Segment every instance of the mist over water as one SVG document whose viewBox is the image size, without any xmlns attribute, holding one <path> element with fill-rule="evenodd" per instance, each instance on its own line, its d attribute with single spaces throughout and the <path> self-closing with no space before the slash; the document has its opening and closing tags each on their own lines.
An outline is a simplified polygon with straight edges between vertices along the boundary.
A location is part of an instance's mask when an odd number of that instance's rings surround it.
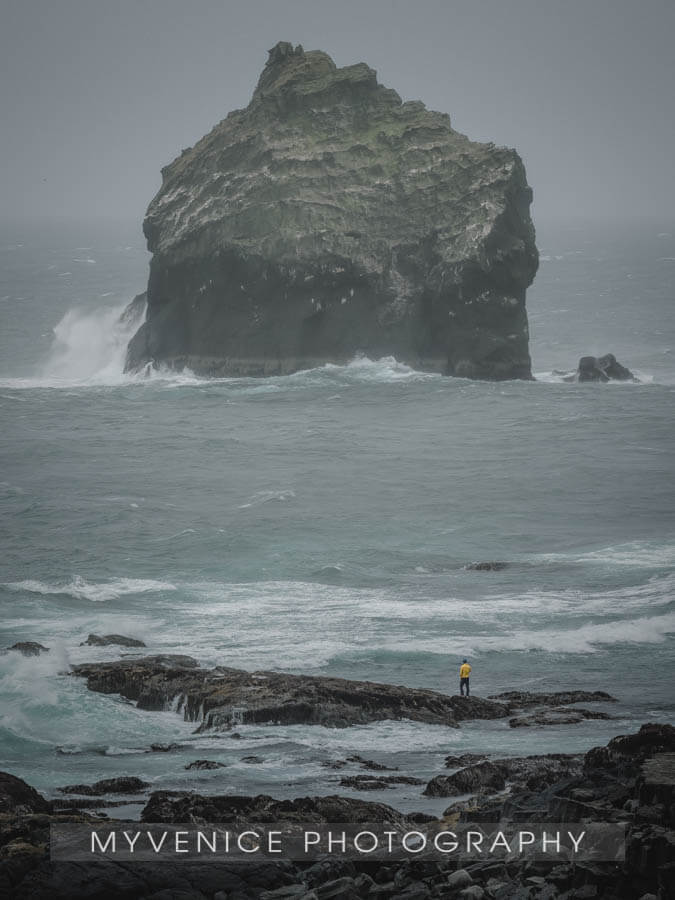
<svg viewBox="0 0 675 900">
<path fill-rule="evenodd" d="M 540 229 L 541 268 L 528 298 L 535 382 L 479 383 L 416 372 L 388 357 L 267 379 L 199 379 L 189 372 L 123 376 L 126 343 L 138 324 L 120 316 L 146 282 L 147 255 L 133 229 L 4 232 L 0 244 L 0 405 L 4 456 L 0 487 L 2 646 L 33 639 L 53 648 L 39 659 L 0 654 L 0 765 L 51 793 L 55 786 L 121 774 L 137 774 L 157 786 L 293 796 L 342 790 L 320 761 L 364 751 L 421 778 L 439 772 L 445 753 L 484 750 L 507 753 L 586 749 L 647 721 L 672 721 L 675 549 L 673 462 L 675 380 L 674 225 L 618 226 L 611 229 L 570 224 Z M 239 742 L 222 735 L 199 735 L 174 711 L 145 713 L 116 697 L 93 694 L 66 673 L 70 662 L 118 658 L 121 649 L 80 646 L 90 632 L 127 634 L 146 641 L 149 652 L 188 653 L 203 663 L 345 676 L 454 691 L 459 660 L 471 657 L 474 693 L 484 696 L 504 689 L 606 689 L 620 700 L 608 710 L 617 720 L 538 729 L 511 729 L 503 722 L 475 722 L 457 730 L 394 721 L 347 729 L 245 726 Z M 580 385 L 561 381 L 582 355 L 608 353 L 640 375 L 640 384 Z M 415 787 L 407 786 L 374 796 L 402 809 L 432 808 Z M 182 766 L 200 756 L 228 763 L 224 770 L 186 774 Z M 466 565 L 483 559 L 508 562 L 501 572 L 471 571 Z M 173 755 L 146 753 L 151 742 L 184 743 Z M 240 762 L 247 749 L 266 760 L 260 767 Z"/>
</svg>

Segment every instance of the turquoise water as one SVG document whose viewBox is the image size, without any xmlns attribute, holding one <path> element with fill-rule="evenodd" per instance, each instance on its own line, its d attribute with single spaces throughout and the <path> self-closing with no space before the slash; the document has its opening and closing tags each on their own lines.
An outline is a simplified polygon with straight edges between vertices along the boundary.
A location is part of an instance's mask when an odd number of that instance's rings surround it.
<svg viewBox="0 0 675 900">
<path fill-rule="evenodd" d="M 53 649 L 38 659 L 0 655 L 1 702 L 0 765 L 51 794 L 58 785 L 123 774 L 138 774 L 157 786 L 294 796 L 337 791 L 340 774 L 321 767 L 322 761 L 360 752 L 424 778 L 440 771 L 445 754 L 473 750 L 512 753 L 585 750 L 646 721 L 674 721 L 675 539 L 673 462 L 675 385 L 675 226 L 644 225 L 602 228 L 585 225 L 539 228 L 542 266 L 528 300 L 536 382 L 489 384 L 417 373 L 390 359 L 329 366 L 283 378 L 202 380 L 188 374 L 130 378 L 120 374 L 128 331 L 116 322 L 125 303 L 144 286 L 148 258 L 134 228 L 93 225 L 64 229 L 4 228 L 0 241 L 0 416 L 2 420 L 0 646 L 35 639 Z M 89 632 L 126 634 L 145 639 L 150 652 L 186 652 L 204 663 L 362 678 L 453 691 L 462 656 L 473 664 L 472 689 L 480 695 L 511 689 L 603 689 L 618 697 L 613 721 L 543 729 L 509 729 L 505 722 L 472 722 L 460 730 L 393 721 L 350 729 L 242 727 L 240 741 L 225 735 L 199 735 L 174 712 L 143 713 L 119 698 L 93 694 L 66 673 L 70 662 L 116 658 L 120 649 L 79 647 Z M 571 369 L 582 354 L 610 352 L 640 375 L 642 384 L 576 385 L 563 383 L 556 370 Z M 370 795 L 404 809 L 435 809 L 413 786 Z M 186 761 L 205 757 L 229 764 L 216 772 L 185 772 Z M 510 562 L 502 572 L 476 572 L 464 567 L 480 559 Z M 156 741 L 183 741 L 184 749 L 164 755 L 144 752 Z M 264 758 L 260 766 L 240 762 L 250 752 Z"/>
</svg>

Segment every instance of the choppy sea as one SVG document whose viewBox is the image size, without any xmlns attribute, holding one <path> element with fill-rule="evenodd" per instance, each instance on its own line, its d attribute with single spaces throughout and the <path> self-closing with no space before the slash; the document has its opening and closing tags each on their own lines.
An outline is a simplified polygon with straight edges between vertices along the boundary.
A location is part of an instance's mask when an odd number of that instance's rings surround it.
<svg viewBox="0 0 675 900">
<path fill-rule="evenodd" d="M 424 778 L 441 772 L 445 754 L 482 750 L 503 754 L 585 750 L 646 721 L 675 721 L 675 222 L 615 224 L 563 223 L 538 226 L 541 267 L 528 297 L 535 382 L 482 383 L 418 373 L 392 359 L 364 359 L 278 378 L 211 380 L 160 372 L 148 378 L 122 375 L 124 351 L 132 326 L 118 321 L 125 304 L 146 285 L 148 256 L 136 224 L 5 225 L 0 232 L 1 647 L 32 639 L 52 648 L 39 658 L 0 654 L 0 765 L 54 797 L 56 786 L 122 774 L 139 775 L 158 788 L 296 796 L 347 791 L 321 763 L 357 752 Z M 66 673 L 70 662 L 117 658 L 121 649 L 80 646 L 89 633 L 121 633 L 145 640 L 150 652 L 186 653 L 209 665 L 338 675 L 455 692 L 460 658 L 471 658 L 473 692 L 484 696 L 503 690 L 602 689 L 620 701 L 606 708 L 616 720 L 534 729 L 511 729 L 505 721 L 467 723 L 460 729 L 390 721 L 350 728 L 242 726 L 239 735 L 199 735 L 173 711 L 146 713 L 115 696 L 96 695 Z M 568 384 L 561 379 L 581 355 L 612 352 L 641 378 L 639 384 Z M 413 785 L 367 795 L 407 810 L 438 808 Z M 228 764 L 215 771 L 185 771 L 187 762 L 203 757 Z M 474 571 L 465 566 L 476 561 L 506 561 L 502 571 Z M 181 742 L 174 753 L 147 753 L 151 742 Z M 254 766 L 241 760 L 252 753 L 264 760 Z"/>
</svg>

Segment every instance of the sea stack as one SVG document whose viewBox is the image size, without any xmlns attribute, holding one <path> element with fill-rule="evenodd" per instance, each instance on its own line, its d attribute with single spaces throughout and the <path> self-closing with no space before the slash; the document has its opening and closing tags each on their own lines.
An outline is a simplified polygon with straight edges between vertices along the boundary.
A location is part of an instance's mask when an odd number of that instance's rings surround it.
<svg viewBox="0 0 675 900">
<path fill-rule="evenodd" d="M 375 71 L 364 63 L 338 68 L 328 54 L 281 42 L 272 49 L 248 107 L 232 112 L 195 145 L 162 170 L 163 184 L 148 208 L 144 228 L 151 256 L 146 319 L 128 345 L 126 370 L 136 372 L 150 363 L 207 375 L 262 376 L 285 374 L 327 363 L 344 364 L 360 353 L 373 358 L 390 355 L 416 369 L 472 378 L 499 379 L 531 378 L 525 294 L 537 270 L 538 257 L 529 209 L 532 197 L 521 159 L 514 150 L 472 141 L 452 128 L 447 114 L 427 110 L 421 101 L 403 102 L 395 91 L 378 84 Z"/>
</svg>

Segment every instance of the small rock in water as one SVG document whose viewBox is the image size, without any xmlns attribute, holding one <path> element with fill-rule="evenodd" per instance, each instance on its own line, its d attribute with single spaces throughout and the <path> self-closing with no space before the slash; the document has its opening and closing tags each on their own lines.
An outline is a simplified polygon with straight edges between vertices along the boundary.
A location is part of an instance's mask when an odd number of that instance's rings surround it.
<svg viewBox="0 0 675 900">
<path fill-rule="evenodd" d="M 502 571 L 510 565 L 506 562 L 497 562 L 489 561 L 487 562 L 480 562 L 467 564 L 465 568 L 468 570 L 477 571 Z"/>
<path fill-rule="evenodd" d="M 632 372 L 617 361 L 615 356 L 611 353 L 600 357 L 587 356 L 580 359 L 577 372 L 577 381 L 582 382 L 607 382 L 612 380 L 627 381 L 637 381 Z"/>
<path fill-rule="evenodd" d="M 617 702 L 615 697 L 603 691 L 572 690 L 547 693 L 543 692 L 507 691 L 494 695 L 490 695 L 489 700 L 506 701 L 511 709 L 530 706 L 557 706 L 572 704 L 580 702 Z"/>
<path fill-rule="evenodd" d="M 154 743 L 150 745 L 150 750 L 147 752 L 169 752 L 175 750 L 181 749 L 184 745 L 174 742 L 164 744 L 162 743 Z"/>
<path fill-rule="evenodd" d="M 478 762 L 483 761 L 487 758 L 485 754 L 471 753 L 466 753 L 459 756 L 450 755 L 445 757 L 445 768 L 458 768 L 474 764 Z"/>
<path fill-rule="evenodd" d="M 92 785 L 82 784 L 70 785 L 58 788 L 59 792 L 80 794 L 88 796 L 100 796 L 111 793 L 138 793 L 150 786 L 149 783 L 145 782 L 138 778 L 133 776 L 128 777 L 124 776 L 102 780 L 97 782 Z"/>
<path fill-rule="evenodd" d="M 191 762 L 183 767 L 187 770 L 195 769 L 204 770 L 210 770 L 227 767 L 222 763 L 214 761 L 201 759 Z"/>
<path fill-rule="evenodd" d="M 91 646 L 102 646 L 117 645 L 127 647 L 144 647 L 148 646 L 143 641 L 133 638 L 116 634 L 111 634 L 102 636 L 90 633 L 86 641 L 80 643 L 80 646 L 90 645 Z"/>
<path fill-rule="evenodd" d="M 342 777 L 340 785 L 344 787 L 348 787 L 359 790 L 375 790 L 391 788 L 399 784 L 416 785 L 423 784 L 424 780 L 408 776 L 386 776 L 364 775 Z"/>
<path fill-rule="evenodd" d="M 264 760 L 262 757 L 251 755 L 241 758 L 241 762 L 248 764 L 260 764 L 264 762 Z"/>
<path fill-rule="evenodd" d="M 538 711 L 532 714 L 513 718 L 509 720 L 510 728 L 539 726 L 577 724 L 585 720 L 594 719 L 610 720 L 615 717 L 603 712 L 570 707 L 566 708 L 556 708 Z"/>
<path fill-rule="evenodd" d="M 37 656 L 44 652 L 49 652 L 49 648 L 44 646 L 37 642 L 31 641 L 24 642 L 18 642 L 10 647 L 6 648 L 6 652 L 12 650 L 20 652 L 23 656 Z"/>
<path fill-rule="evenodd" d="M 397 767 L 390 767 L 372 760 L 366 759 L 357 754 L 355 754 L 346 758 L 345 762 L 354 762 L 359 764 L 361 768 L 376 771 L 397 771 Z"/>
</svg>

